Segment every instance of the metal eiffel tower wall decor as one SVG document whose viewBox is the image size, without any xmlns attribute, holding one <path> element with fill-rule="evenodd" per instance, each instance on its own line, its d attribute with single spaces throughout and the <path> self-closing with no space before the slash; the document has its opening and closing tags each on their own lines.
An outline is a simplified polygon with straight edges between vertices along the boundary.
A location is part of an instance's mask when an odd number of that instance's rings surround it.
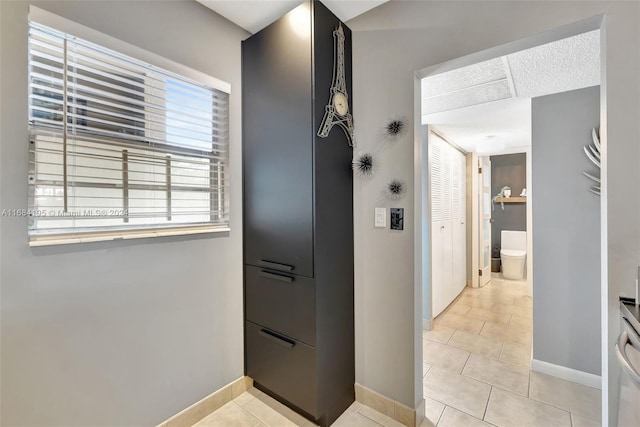
<svg viewBox="0 0 640 427">
<path fill-rule="evenodd" d="M 334 55 L 333 78 L 328 103 L 325 108 L 325 113 L 318 131 L 318 136 L 326 138 L 335 124 L 342 128 L 346 135 L 350 146 L 355 147 L 353 119 L 349 111 L 348 96 L 345 77 L 344 58 L 344 45 L 345 37 L 341 23 L 333 33 L 334 41 Z"/>
</svg>

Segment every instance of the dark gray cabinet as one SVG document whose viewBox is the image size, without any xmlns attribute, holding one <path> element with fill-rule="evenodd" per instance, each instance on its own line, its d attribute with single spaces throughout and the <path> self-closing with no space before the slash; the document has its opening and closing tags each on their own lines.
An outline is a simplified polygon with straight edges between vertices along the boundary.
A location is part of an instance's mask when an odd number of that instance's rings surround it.
<svg viewBox="0 0 640 427">
<path fill-rule="evenodd" d="M 329 425 L 354 401 L 353 235 L 352 150 L 342 129 L 336 125 L 325 139 L 317 135 L 330 95 L 333 76 L 334 48 L 334 32 L 341 23 L 324 5 L 316 1 L 308 1 L 295 10 L 244 41 L 242 46 L 243 90 L 243 185 L 244 220 L 245 370 L 257 387 L 322 425 Z M 342 23 L 345 39 L 345 76 L 348 93 L 351 94 L 351 31 Z"/>
<path fill-rule="evenodd" d="M 299 37 L 291 31 L 291 23 L 283 18 L 243 42 L 242 68 L 243 76 L 243 124 L 244 222 L 245 236 L 245 263 L 258 267 L 263 261 L 282 264 L 298 275 L 313 277 L 313 132 L 313 108 L 311 96 L 311 51 L 308 39 Z"/>
</svg>

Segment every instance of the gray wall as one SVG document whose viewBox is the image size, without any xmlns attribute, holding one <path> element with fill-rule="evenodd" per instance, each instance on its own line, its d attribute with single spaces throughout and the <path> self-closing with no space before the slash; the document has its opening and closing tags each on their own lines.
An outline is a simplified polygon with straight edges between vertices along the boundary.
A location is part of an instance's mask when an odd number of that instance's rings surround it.
<svg viewBox="0 0 640 427">
<path fill-rule="evenodd" d="M 160 239 L 152 243 L 102 244 L 69 247 L 38 254 L 26 248 L 26 222 L 1 219 L 0 280 L 2 287 L 2 424 L 15 424 L 19 413 L 25 424 L 42 424 L 46 416 L 72 426 L 90 415 L 93 423 L 122 423 L 122 417 L 147 425 L 181 408 L 242 373 L 240 187 L 235 185 L 232 190 L 232 232 L 229 238 L 205 239 Z M 415 164 L 413 143 L 414 71 L 604 13 L 608 16 L 603 39 L 607 60 L 602 86 L 607 91 L 607 122 L 602 122 L 608 142 L 609 174 L 608 211 L 609 347 L 611 351 L 619 329 L 617 295 L 631 294 L 637 261 L 640 257 L 639 161 L 640 73 L 640 5 L 635 2 L 594 1 L 590 2 L 538 1 L 433 1 L 415 2 L 391 1 L 347 23 L 354 31 L 354 112 L 359 149 L 378 150 L 380 165 L 376 179 L 355 181 L 356 355 L 356 381 L 411 406 L 422 400 L 422 299 L 421 286 L 414 283 L 413 189 L 412 171 Z M 240 30 L 194 3 L 157 2 L 62 3 L 42 2 L 44 7 L 233 83 L 231 131 L 233 179 L 239 183 L 240 100 L 239 91 Z M 15 185 L 26 180 L 26 104 L 26 7 L 5 1 L 0 2 L 1 27 L 1 95 L 0 194 L 2 207 L 24 207 L 26 199 L 25 186 Z M 393 175 L 407 180 L 408 192 L 398 205 L 406 209 L 405 231 L 396 233 L 373 228 L 373 208 L 381 203 L 381 186 Z M 383 122 L 395 114 L 404 114 L 410 131 L 404 140 L 379 150 Z M 616 369 L 615 356 L 610 352 L 610 367 Z M 217 52 L 232 58 L 220 62 Z M 616 376 L 609 378 L 615 393 Z M 97 340 L 106 346 L 91 348 Z M 114 351 L 127 351 L 118 359 Z M 144 408 L 132 407 L 144 400 Z"/>
<path fill-rule="evenodd" d="M 247 33 L 195 2 L 146 1 L 142 2 L 66 2 L 42 1 L 37 6 L 226 81 L 233 85 L 230 101 L 231 233 L 215 237 L 176 237 L 62 246 L 33 249 L 28 248 L 25 219 L 3 217 L 0 224 L 2 257 L 0 265 L 1 291 L 2 425 L 13 426 L 129 426 L 154 425 L 243 375 L 241 178 L 240 143 L 240 42 Z M 28 2 L 1 1 L 1 53 L 1 209 L 27 208 L 27 24 Z"/>
<path fill-rule="evenodd" d="M 411 172 L 420 159 L 414 158 L 413 112 L 414 104 L 413 78 L 416 70 L 517 40 L 600 14 L 606 14 L 606 32 L 602 39 L 606 60 L 602 85 L 607 94 L 607 117 L 603 124 L 608 144 L 609 174 L 608 203 L 603 207 L 608 213 L 607 233 L 609 300 L 609 364 L 611 369 L 612 403 L 615 399 L 617 361 L 612 349 L 619 328 L 617 296 L 621 293 L 631 294 L 637 261 L 640 257 L 640 224 L 639 193 L 640 130 L 637 119 L 640 115 L 640 60 L 640 5 L 636 2 L 603 1 L 583 2 L 551 1 L 454 1 L 391 1 L 347 23 L 353 31 L 354 55 L 354 117 L 359 150 L 377 150 L 381 140 L 381 128 L 390 115 L 402 114 L 407 118 L 410 133 L 403 141 L 378 151 L 380 164 L 377 177 L 369 181 L 355 180 L 355 217 L 356 381 L 409 405 L 421 400 L 422 318 L 421 283 L 414 281 L 413 184 Z M 373 227 L 373 208 L 380 203 L 380 191 L 385 181 L 394 175 L 408 180 L 408 193 L 401 202 L 406 216 L 404 232 L 394 233 Z"/>
<path fill-rule="evenodd" d="M 533 358 L 542 361 L 597 375 L 601 374 L 600 327 L 600 198 L 587 190 L 592 183 L 581 172 L 596 169 L 583 152 L 583 147 L 591 142 L 591 129 L 599 126 L 599 86 L 532 99 L 532 136 L 533 236 L 533 305 L 534 313 Z"/>
<path fill-rule="evenodd" d="M 526 154 L 522 153 L 517 154 L 499 155 L 490 157 L 491 163 L 491 192 L 492 196 L 498 194 L 503 186 L 510 186 L 512 191 L 512 197 L 518 196 L 526 185 Z M 505 203 L 503 211 L 499 203 L 495 203 L 491 218 L 495 221 L 492 224 L 492 250 L 497 246 L 499 251 L 501 247 L 501 230 L 507 230 L 526 231 L 526 203 Z"/>
</svg>

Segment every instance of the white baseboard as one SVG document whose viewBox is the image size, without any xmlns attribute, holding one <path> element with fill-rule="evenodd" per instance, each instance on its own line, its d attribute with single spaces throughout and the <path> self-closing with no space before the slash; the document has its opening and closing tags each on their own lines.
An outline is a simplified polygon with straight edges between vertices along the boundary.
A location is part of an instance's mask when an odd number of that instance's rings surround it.
<svg viewBox="0 0 640 427">
<path fill-rule="evenodd" d="M 253 379 L 247 376 L 243 376 L 218 390 L 175 415 L 158 425 L 157 427 L 188 427 L 192 426 L 227 403 L 231 401 L 247 390 L 253 387 Z"/>
<path fill-rule="evenodd" d="M 573 369 L 543 361 L 532 359 L 531 370 L 570 381 L 593 388 L 602 389 L 602 380 L 601 376 Z"/>
<path fill-rule="evenodd" d="M 432 330 L 433 324 L 433 319 L 423 319 L 423 329 L 428 331 Z"/>
<path fill-rule="evenodd" d="M 404 405 L 357 383 L 354 386 L 356 401 L 377 411 L 391 418 L 401 424 L 407 427 L 419 427 L 418 420 L 420 418 L 420 409 L 422 412 L 422 418 L 424 418 L 424 406 L 415 409 Z M 424 399 L 420 404 L 424 405 Z"/>
</svg>

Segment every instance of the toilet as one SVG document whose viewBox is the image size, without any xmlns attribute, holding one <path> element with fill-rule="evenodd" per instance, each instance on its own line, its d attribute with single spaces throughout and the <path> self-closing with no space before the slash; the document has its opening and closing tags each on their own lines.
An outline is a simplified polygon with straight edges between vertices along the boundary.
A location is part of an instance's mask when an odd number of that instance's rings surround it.
<svg viewBox="0 0 640 427">
<path fill-rule="evenodd" d="M 503 277 L 506 279 L 513 279 L 518 280 L 524 278 L 525 272 L 526 257 L 527 237 L 525 231 L 513 231 L 501 230 L 501 252 L 500 250 Z"/>
</svg>

